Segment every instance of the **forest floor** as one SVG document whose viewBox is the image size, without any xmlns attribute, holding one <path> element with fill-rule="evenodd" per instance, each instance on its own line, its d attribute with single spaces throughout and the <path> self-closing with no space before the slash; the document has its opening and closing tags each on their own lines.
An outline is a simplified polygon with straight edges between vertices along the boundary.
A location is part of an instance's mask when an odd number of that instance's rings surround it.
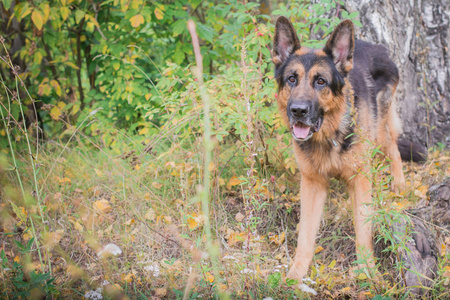
<svg viewBox="0 0 450 300">
<path fill-rule="evenodd" d="M 213 238 L 211 242 L 215 251 L 206 251 L 208 241 L 203 229 L 206 221 L 198 194 L 200 180 L 202 143 L 195 144 L 188 150 L 173 146 L 161 153 L 133 151 L 118 153 L 81 138 L 74 147 L 51 142 L 40 148 L 37 178 L 38 194 L 32 187 L 34 173 L 26 158 L 26 151 L 19 152 L 18 164 L 26 195 L 22 197 L 15 173 L 6 166 L 3 155 L 0 179 L 5 191 L 1 195 L 1 216 L 2 282 L 0 288 L 7 299 L 21 294 L 34 298 L 44 292 L 56 298 L 119 299 L 203 299 L 216 297 L 258 299 L 316 298 L 321 299 L 383 299 L 409 297 L 400 280 L 401 264 L 396 258 L 395 251 L 380 252 L 393 249 L 383 229 L 390 227 L 375 217 L 376 239 L 381 273 L 385 281 L 383 285 L 369 274 L 356 272 L 354 263 L 356 259 L 351 211 L 345 187 L 337 181 L 332 181 L 318 237 L 315 257 L 306 284 L 318 293 L 317 297 L 287 286 L 282 280 L 295 251 L 297 226 L 300 212 L 298 174 L 290 169 L 278 169 L 271 165 L 259 164 L 254 186 L 248 189 L 244 179 L 245 159 L 237 147 L 216 146 L 214 159 L 210 166 L 212 180 L 210 220 Z M 450 176 L 450 156 L 446 150 L 434 148 L 425 164 L 404 163 L 407 191 L 400 196 L 380 188 L 384 206 L 374 209 L 390 216 L 405 215 L 406 210 L 427 201 L 429 187 Z M 432 231 L 438 231 L 438 258 L 439 270 L 428 296 L 432 298 L 449 297 L 450 271 L 450 232 L 431 226 L 432 220 L 427 220 Z M 33 236 L 38 236 L 39 252 Z"/>
</svg>

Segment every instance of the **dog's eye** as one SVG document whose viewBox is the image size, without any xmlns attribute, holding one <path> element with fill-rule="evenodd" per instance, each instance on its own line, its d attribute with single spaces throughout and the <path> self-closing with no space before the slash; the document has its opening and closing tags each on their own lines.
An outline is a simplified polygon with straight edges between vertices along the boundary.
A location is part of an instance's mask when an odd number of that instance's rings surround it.
<svg viewBox="0 0 450 300">
<path fill-rule="evenodd" d="M 323 78 L 319 77 L 317 80 L 317 84 L 320 85 L 324 85 L 326 82 Z"/>
<path fill-rule="evenodd" d="M 291 75 L 288 77 L 288 81 L 292 83 L 295 83 L 296 81 L 296 80 L 295 76 Z"/>
</svg>

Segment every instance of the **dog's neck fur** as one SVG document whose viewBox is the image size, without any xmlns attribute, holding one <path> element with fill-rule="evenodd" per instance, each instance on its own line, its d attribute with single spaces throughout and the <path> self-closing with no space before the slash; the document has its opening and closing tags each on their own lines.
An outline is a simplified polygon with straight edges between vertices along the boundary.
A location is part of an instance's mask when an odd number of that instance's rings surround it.
<svg viewBox="0 0 450 300">
<path fill-rule="evenodd" d="M 319 131 L 315 133 L 310 139 L 304 142 L 297 142 L 301 149 L 304 150 L 322 148 L 327 148 L 319 150 L 328 152 L 335 150 L 344 151 L 348 150 L 350 141 L 345 138 L 352 132 L 351 125 L 351 117 L 354 106 L 353 91 L 350 84 L 346 77 L 346 83 L 343 89 L 342 96 L 336 97 L 337 101 L 336 106 L 331 110 L 325 113 L 324 121 Z"/>
</svg>

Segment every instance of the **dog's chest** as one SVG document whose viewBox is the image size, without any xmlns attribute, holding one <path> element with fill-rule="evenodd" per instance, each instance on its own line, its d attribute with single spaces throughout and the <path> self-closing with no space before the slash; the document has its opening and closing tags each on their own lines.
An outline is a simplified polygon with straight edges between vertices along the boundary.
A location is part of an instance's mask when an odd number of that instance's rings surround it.
<svg viewBox="0 0 450 300">
<path fill-rule="evenodd" d="M 304 149 L 295 143 L 294 147 L 294 151 L 301 172 L 307 174 L 315 174 L 326 179 L 335 178 L 347 180 L 357 172 L 360 164 L 354 151 L 349 151 L 343 154 L 339 146 L 334 145 L 331 140 L 331 144 L 327 145 L 318 145 L 314 147 Z"/>
</svg>

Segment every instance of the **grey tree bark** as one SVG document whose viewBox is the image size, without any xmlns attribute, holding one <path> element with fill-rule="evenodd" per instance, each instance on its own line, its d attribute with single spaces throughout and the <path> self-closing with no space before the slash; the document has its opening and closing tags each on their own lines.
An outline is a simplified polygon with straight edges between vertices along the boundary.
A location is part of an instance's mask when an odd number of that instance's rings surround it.
<svg viewBox="0 0 450 300">
<path fill-rule="evenodd" d="M 356 30 L 356 37 L 368 41 L 385 45 L 389 50 L 392 58 L 399 68 L 400 72 L 400 80 L 395 97 L 398 104 L 398 111 L 403 123 L 404 137 L 410 140 L 428 146 L 443 143 L 450 149 L 450 55 L 449 51 L 450 37 L 450 0 L 345 0 L 345 7 L 339 7 L 350 12 L 358 11 L 360 20 L 363 27 Z"/>
</svg>

